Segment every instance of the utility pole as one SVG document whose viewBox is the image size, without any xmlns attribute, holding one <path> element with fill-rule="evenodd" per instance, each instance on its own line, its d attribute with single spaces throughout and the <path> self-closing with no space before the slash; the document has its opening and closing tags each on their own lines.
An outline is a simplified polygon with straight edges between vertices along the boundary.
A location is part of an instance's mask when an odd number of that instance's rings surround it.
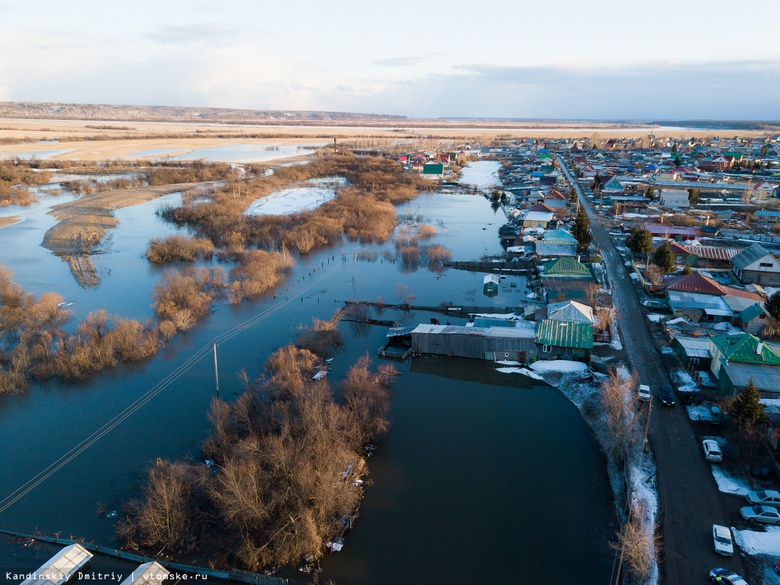
<svg viewBox="0 0 780 585">
<path fill-rule="evenodd" d="M 216 392 L 216 397 L 219 401 L 220 398 L 219 383 L 218 367 L 217 352 L 217 345 L 215 340 L 213 343 L 214 365 L 215 370 Z"/>
</svg>

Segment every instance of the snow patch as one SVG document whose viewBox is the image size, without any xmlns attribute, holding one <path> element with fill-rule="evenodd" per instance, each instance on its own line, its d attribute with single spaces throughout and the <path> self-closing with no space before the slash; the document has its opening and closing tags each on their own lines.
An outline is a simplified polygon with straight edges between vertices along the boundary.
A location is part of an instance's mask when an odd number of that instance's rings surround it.
<svg viewBox="0 0 780 585">
<path fill-rule="evenodd" d="M 711 466 L 713 475 L 718 485 L 719 491 L 726 493 L 743 496 L 745 496 L 750 489 L 747 480 L 744 476 L 738 477 L 727 472 L 718 466 L 713 465 Z"/>
<path fill-rule="evenodd" d="M 647 315 L 647 319 L 654 323 L 658 323 L 664 318 L 664 314 L 651 313 Z"/>
<path fill-rule="evenodd" d="M 676 370 L 673 375 L 674 380 L 679 392 L 694 392 L 698 390 L 698 386 L 688 371 L 682 370 Z"/>
<path fill-rule="evenodd" d="M 555 372 L 568 373 L 585 371 L 589 367 L 585 363 L 566 360 L 541 360 L 530 365 L 531 369 L 538 372 Z"/>
<path fill-rule="evenodd" d="M 521 374 L 534 379 L 539 380 L 545 380 L 541 375 L 537 374 L 526 368 L 508 367 L 504 367 L 502 368 L 497 368 L 497 372 L 513 374 L 514 373 Z"/>
<path fill-rule="evenodd" d="M 287 215 L 313 209 L 337 196 L 333 189 L 309 187 L 286 189 L 272 193 L 253 202 L 243 213 L 248 216 Z"/>
<path fill-rule="evenodd" d="M 748 530 L 732 530 L 736 542 L 742 551 L 750 555 L 754 555 L 763 554 L 775 556 L 780 555 L 780 526 L 767 527 L 765 532 L 759 532 Z"/>
</svg>

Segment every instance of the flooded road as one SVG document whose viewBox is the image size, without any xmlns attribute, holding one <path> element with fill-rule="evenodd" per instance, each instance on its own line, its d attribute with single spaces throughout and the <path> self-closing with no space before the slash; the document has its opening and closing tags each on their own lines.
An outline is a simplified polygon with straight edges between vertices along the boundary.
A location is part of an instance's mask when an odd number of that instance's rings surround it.
<svg viewBox="0 0 780 585">
<path fill-rule="evenodd" d="M 554 388 L 514 375 L 496 373 L 492 365 L 476 361 L 425 358 L 403 363 L 392 390 L 392 426 L 369 463 L 373 485 L 368 488 L 359 519 L 342 552 L 325 558 L 323 575 L 344 583 L 438 583 L 513 582 L 525 574 L 528 582 L 579 582 L 584 571 L 592 582 L 605 582 L 609 577 L 614 512 L 604 461 L 592 435 L 574 407 Z M 15 492 L 19 499 L 0 515 L 0 527 L 26 532 L 71 534 L 115 546 L 114 521 L 99 512 L 121 510 L 123 501 L 134 495 L 146 467 L 156 458 L 198 457 L 198 445 L 208 431 L 207 412 L 215 391 L 209 342 L 228 331 L 236 333 L 219 345 L 221 396 L 231 401 L 242 388 L 237 376 L 242 367 L 255 377 L 273 349 L 294 339 L 300 324 L 310 324 L 312 316 L 327 318 L 347 299 L 399 301 L 399 294 L 414 295 L 416 304 L 434 306 L 446 302 L 475 304 L 500 309 L 518 305 L 523 287 L 502 289 L 496 298 L 482 296 L 482 274 L 450 270 L 437 273 L 392 262 L 393 243 L 365 246 L 348 243 L 299 259 L 293 271 L 277 288 L 276 293 L 236 306 L 216 304 L 212 314 L 187 333 L 178 336 L 155 357 L 139 364 L 121 365 L 78 384 L 39 384 L 22 396 L 0 396 L 0 499 Z M 44 225 L 26 221 L 25 248 L 0 247 L 0 262 L 9 262 L 22 286 L 37 294 L 51 289 L 78 300 L 79 312 L 101 308 L 126 317 L 151 317 L 149 294 L 159 272 L 142 257 L 149 237 L 173 230 L 154 216 L 155 203 L 119 211 L 126 214 L 112 240 L 100 287 L 87 291 L 78 288 L 59 259 L 31 248 Z M 399 208 L 399 215 L 418 212 L 439 231 L 430 241 L 452 248 L 453 258 L 467 260 L 501 251 L 497 230 L 505 218 L 479 195 L 428 193 Z M 335 359 L 328 379 L 336 391 L 349 366 L 367 351 L 373 360 L 385 339 L 385 328 L 343 322 L 346 350 Z M 0 568 L 25 571 L 41 564 L 16 545 L 0 544 Z M 385 311 L 380 318 L 413 325 L 442 315 Z M 28 492 L 22 486 L 65 456 L 65 464 Z M 71 458 L 67 452 L 96 433 L 101 437 Z M 374 261 L 353 261 L 357 249 L 376 252 Z M 15 242 L 14 226 L 0 231 L 0 236 Z M 24 257 L 34 258 L 39 267 L 24 268 Z M 131 413 L 135 400 L 149 400 Z M 119 415 L 124 420 L 113 428 L 111 421 Z"/>
</svg>

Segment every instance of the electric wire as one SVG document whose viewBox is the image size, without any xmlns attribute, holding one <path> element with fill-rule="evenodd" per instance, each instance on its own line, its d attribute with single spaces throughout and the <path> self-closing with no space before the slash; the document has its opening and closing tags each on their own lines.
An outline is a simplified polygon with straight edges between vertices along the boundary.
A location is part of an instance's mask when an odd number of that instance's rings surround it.
<svg viewBox="0 0 780 585">
<path fill-rule="evenodd" d="M 296 299 L 296 295 L 270 307 L 219 335 L 198 350 L 146 392 L 121 411 L 110 420 L 32 478 L 0 501 L 0 515 L 5 511 L 71 462 L 142 408 L 191 369 L 210 352 L 214 343 L 220 344 L 228 341 L 276 313 Z M 327 278 L 345 263 L 337 263 L 298 290 L 302 293 L 307 291 Z"/>
</svg>

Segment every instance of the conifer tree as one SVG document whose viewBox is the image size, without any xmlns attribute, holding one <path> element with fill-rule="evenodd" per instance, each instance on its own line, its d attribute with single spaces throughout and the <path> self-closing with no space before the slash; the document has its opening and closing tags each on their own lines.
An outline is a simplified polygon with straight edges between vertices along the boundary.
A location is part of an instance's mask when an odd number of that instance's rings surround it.
<svg viewBox="0 0 780 585">
<path fill-rule="evenodd" d="M 743 429 L 754 429 L 764 423 L 766 419 L 765 407 L 760 401 L 760 392 L 756 387 L 751 376 L 747 387 L 736 396 L 732 405 L 732 415 L 739 426 Z"/>
<path fill-rule="evenodd" d="M 579 247 L 585 249 L 592 242 L 593 238 L 590 228 L 590 221 L 585 211 L 584 206 L 580 206 L 572 228 L 572 234 L 578 242 Z"/>
</svg>

